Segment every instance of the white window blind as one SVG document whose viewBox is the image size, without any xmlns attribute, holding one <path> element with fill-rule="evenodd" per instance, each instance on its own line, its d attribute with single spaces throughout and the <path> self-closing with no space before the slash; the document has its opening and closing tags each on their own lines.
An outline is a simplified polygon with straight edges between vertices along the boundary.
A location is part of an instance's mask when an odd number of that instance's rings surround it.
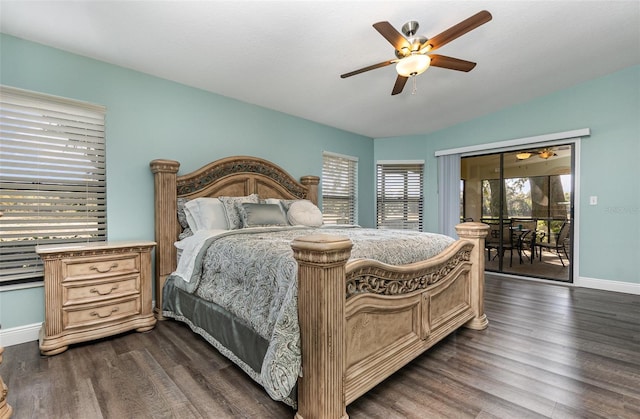
<svg viewBox="0 0 640 419">
<path fill-rule="evenodd" d="M 0 85 L 0 212 L 0 284 L 42 279 L 42 263 L 35 251 L 35 245 L 104 240 L 106 236 L 106 177 L 104 125 L 105 113 L 104 107 L 12 88 Z"/>
<path fill-rule="evenodd" d="M 377 203 L 376 207 L 377 213 L 377 228 L 386 228 L 416 230 L 421 231 L 423 222 L 423 163 L 417 163 L 404 164 L 399 163 L 391 164 L 377 164 Z"/>
<path fill-rule="evenodd" d="M 340 155 L 324 152 L 323 157 L 322 184 L 322 196 L 323 218 L 324 223 L 329 224 L 357 224 L 358 220 L 357 215 L 357 168 L 358 160 L 354 157 Z"/>
</svg>

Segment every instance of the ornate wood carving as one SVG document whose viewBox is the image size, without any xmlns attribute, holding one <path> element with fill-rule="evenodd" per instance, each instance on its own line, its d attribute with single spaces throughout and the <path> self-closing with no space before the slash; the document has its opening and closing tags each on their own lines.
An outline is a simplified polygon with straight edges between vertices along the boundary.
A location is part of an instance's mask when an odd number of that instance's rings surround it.
<svg viewBox="0 0 640 419">
<path fill-rule="evenodd" d="M 370 260 L 357 260 L 346 264 L 346 304 L 345 308 L 347 357 L 345 375 L 345 397 L 347 404 L 354 400 L 456 329 L 474 317 L 470 298 L 471 292 L 470 273 L 473 268 L 472 260 L 474 245 L 466 240 L 460 240 L 432 259 L 407 265 L 393 266 Z"/>
<path fill-rule="evenodd" d="M 279 185 L 287 191 L 294 197 L 301 199 L 311 199 L 308 188 L 291 177 L 288 173 L 278 166 L 265 160 L 253 157 L 245 156 L 240 156 L 219 160 L 210 164 L 191 174 L 179 177 L 177 183 L 177 192 L 178 196 L 184 196 L 193 194 L 228 177 L 251 176 L 262 176 Z M 306 176 L 305 182 L 313 181 L 314 178 L 316 186 L 318 183 L 318 177 Z"/>
<path fill-rule="evenodd" d="M 401 272 L 391 266 L 379 263 L 367 265 L 349 272 L 346 279 L 346 292 L 347 298 L 364 293 L 370 293 L 384 295 L 398 295 L 411 293 L 415 291 L 425 289 L 443 279 L 453 270 L 457 268 L 460 264 L 469 262 L 473 245 L 467 243 L 449 259 L 439 264 L 416 270 Z"/>
</svg>

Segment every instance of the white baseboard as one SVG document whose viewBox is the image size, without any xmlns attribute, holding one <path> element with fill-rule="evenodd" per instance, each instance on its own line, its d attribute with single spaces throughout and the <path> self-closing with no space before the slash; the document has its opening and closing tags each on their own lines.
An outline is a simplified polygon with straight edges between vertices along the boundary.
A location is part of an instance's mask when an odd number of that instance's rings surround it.
<svg viewBox="0 0 640 419">
<path fill-rule="evenodd" d="M 640 295 L 640 284 L 626 282 L 580 277 L 579 276 L 574 285 L 580 287 L 609 291 L 631 294 Z"/>
<path fill-rule="evenodd" d="M 43 323 L 36 323 L 34 324 L 5 329 L 0 329 L 0 346 L 6 347 L 39 340 L 39 333 Z"/>
</svg>

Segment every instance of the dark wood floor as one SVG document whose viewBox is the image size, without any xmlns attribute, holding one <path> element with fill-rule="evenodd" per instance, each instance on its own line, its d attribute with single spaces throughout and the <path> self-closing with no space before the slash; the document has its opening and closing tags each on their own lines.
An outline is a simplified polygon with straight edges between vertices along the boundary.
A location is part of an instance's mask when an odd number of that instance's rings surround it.
<svg viewBox="0 0 640 419">
<path fill-rule="evenodd" d="M 491 325 L 484 331 L 460 330 L 349 406 L 347 410 L 352 418 L 640 418 L 640 296 L 566 287 L 529 281 L 487 277 L 486 310 Z M 182 324 L 166 321 L 147 334 L 131 333 L 89 344 L 77 345 L 57 356 L 40 358 L 36 342 L 6 348 L 0 373 L 9 387 L 8 401 L 14 408 L 16 418 L 284 418 L 293 416 L 293 409 L 273 401 L 243 373 Z"/>
</svg>

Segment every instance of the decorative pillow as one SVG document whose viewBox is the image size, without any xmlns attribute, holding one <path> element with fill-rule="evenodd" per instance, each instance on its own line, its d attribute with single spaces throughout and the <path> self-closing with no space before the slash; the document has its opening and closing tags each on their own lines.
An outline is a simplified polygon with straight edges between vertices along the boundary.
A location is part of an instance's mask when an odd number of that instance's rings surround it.
<svg viewBox="0 0 640 419">
<path fill-rule="evenodd" d="M 201 197 L 187 202 L 185 205 L 185 212 L 189 226 L 194 231 L 219 229 L 224 230 L 228 229 L 227 219 L 223 203 L 217 198 L 213 198 Z"/>
<path fill-rule="evenodd" d="M 185 205 L 187 201 L 187 199 L 183 198 L 178 198 L 177 201 L 177 214 L 179 223 L 182 228 L 185 229 L 189 227 L 185 211 Z"/>
<path fill-rule="evenodd" d="M 271 204 L 276 204 L 280 205 L 281 199 L 273 198 L 265 198 L 267 199 L 262 199 L 261 198 L 260 203 Z"/>
<path fill-rule="evenodd" d="M 283 199 L 279 201 L 281 205 L 285 211 L 286 212 L 288 212 L 289 209 L 292 204 L 301 200 L 287 200 Z M 308 202 L 310 202 L 309 200 Z"/>
<path fill-rule="evenodd" d="M 284 199 L 268 198 L 262 201 L 260 201 L 269 204 L 275 204 L 277 203 L 282 209 L 286 216 L 287 215 L 290 207 L 293 203 L 303 200 L 293 199 Z M 311 201 L 305 200 L 306 201 L 310 202 Z M 289 224 L 291 225 L 290 221 Z"/>
<path fill-rule="evenodd" d="M 241 215 L 243 228 L 261 226 L 284 226 L 288 225 L 287 219 L 279 203 L 277 204 L 265 204 L 243 203 L 241 206 Z"/>
<path fill-rule="evenodd" d="M 298 201 L 299 200 L 292 200 L 271 198 L 267 198 L 262 202 L 269 204 L 279 204 L 282 208 L 285 213 L 287 212 L 291 204 Z"/>
<path fill-rule="evenodd" d="M 323 223 L 323 219 L 322 214 L 318 207 L 308 200 L 299 200 L 291 204 L 287 213 L 288 222 L 292 225 L 303 225 L 311 227 L 320 227 Z"/>
<path fill-rule="evenodd" d="M 242 220 L 240 214 L 239 206 L 243 203 L 259 203 L 259 198 L 257 194 L 253 194 L 248 196 L 242 197 L 219 197 L 219 200 L 223 203 L 228 227 L 229 230 L 242 228 Z"/>
</svg>

